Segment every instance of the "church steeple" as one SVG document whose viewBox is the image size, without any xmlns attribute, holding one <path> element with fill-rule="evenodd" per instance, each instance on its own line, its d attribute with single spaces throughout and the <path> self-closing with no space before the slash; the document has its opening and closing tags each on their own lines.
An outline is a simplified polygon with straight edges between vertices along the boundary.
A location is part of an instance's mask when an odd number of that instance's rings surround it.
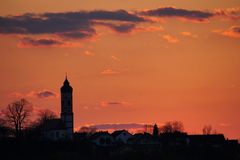
<svg viewBox="0 0 240 160">
<path fill-rule="evenodd" d="M 63 85 L 60 90 L 61 90 L 61 118 L 65 125 L 66 126 L 67 138 L 72 139 L 73 135 L 73 118 L 72 101 L 72 96 L 73 88 L 71 87 L 66 75 L 65 81 L 64 81 Z"/>
</svg>

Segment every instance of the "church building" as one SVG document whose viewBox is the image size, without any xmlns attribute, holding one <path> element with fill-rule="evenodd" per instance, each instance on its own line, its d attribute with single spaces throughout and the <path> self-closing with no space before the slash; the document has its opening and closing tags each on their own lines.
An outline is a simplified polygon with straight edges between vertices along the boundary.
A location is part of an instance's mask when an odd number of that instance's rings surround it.
<svg viewBox="0 0 240 160">
<path fill-rule="evenodd" d="M 47 121 L 44 126 L 44 137 L 51 140 L 69 140 L 73 139 L 73 130 L 74 126 L 73 119 L 73 113 L 72 98 L 73 88 L 71 87 L 66 75 L 66 78 L 64 82 L 62 87 L 60 88 L 61 94 L 61 114 L 60 119 L 53 119 L 47 120 Z"/>
</svg>

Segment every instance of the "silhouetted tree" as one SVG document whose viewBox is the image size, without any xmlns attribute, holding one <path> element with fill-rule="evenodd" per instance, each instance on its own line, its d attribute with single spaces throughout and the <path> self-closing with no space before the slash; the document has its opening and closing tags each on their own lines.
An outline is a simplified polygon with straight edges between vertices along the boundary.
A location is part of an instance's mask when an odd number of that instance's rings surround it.
<svg viewBox="0 0 240 160">
<path fill-rule="evenodd" d="M 212 134 L 212 126 L 210 125 L 205 125 L 202 130 L 203 134 L 206 135 Z"/>
<path fill-rule="evenodd" d="M 47 120 L 56 119 L 57 117 L 56 113 L 50 110 L 47 109 L 39 111 L 38 116 L 37 122 L 40 124 L 42 124 L 46 122 Z"/>
<path fill-rule="evenodd" d="M 160 130 L 162 134 L 163 133 L 170 133 L 179 132 L 183 132 L 184 130 L 183 123 L 179 121 L 171 121 L 173 122 L 168 122 L 164 125 L 162 126 Z"/>
<path fill-rule="evenodd" d="M 7 108 L 2 111 L 4 119 L 5 120 L 7 125 L 12 128 L 14 129 L 15 137 L 18 138 L 22 133 L 22 129 L 27 126 L 26 125 L 28 121 L 32 111 L 32 107 L 29 102 L 25 99 L 21 99 L 19 100 L 11 103 L 6 107 Z"/>
<path fill-rule="evenodd" d="M 49 122 L 46 121 L 57 118 L 56 112 L 55 114 L 53 111 L 46 109 L 44 110 L 40 110 L 38 114 L 38 118 L 28 127 L 26 135 L 26 138 L 30 139 L 34 139 L 34 140 L 42 138 L 42 133 L 43 133 L 45 129 L 45 125 Z"/>
<path fill-rule="evenodd" d="M 153 128 L 153 135 L 154 137 L 158 137 L 158 135 L 159 133 L 157 124 L 155 124 Z"/>
</svg>

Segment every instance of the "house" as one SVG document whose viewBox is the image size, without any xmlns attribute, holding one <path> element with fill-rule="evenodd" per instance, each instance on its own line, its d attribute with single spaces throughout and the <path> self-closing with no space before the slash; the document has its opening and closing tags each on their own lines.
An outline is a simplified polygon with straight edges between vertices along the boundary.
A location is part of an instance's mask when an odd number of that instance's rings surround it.
<svg viewBox="0 0 240 160">
<path fill-rule="evenodd" d="M 237 147 L 239 144 L 237 139 L 229 139 L 231 140 L 227 139 L 226 142 L 227 145 L 233 147 Z"/>
<path fill-rule="evenodd" d="M 133 135 L 128 132 L 129 131 L 123 130 L 118 130 L 116 131 L 115 131 L 111 134 L 114 139 L 116 143 L 122 143 L 126 144 L 128 142 L 129 138 L 133 137 L 131 136 Z"/>
<path fill-rule="evenodd" d="M 110 134 L 107 132 L 98 132 L 94 133 L 92 136 L 91 134 L 90 141 L 94 143 L 95 145 L 105 147 L 114 145 L 113 144 L 114 140 L 111 135 L 112 134 Z"/>
<path fill-rule="evenodd" d="M 128 142 L 129 144 L 138 145 L 158 145 L 159 143 L 158 139 L 157 139 L 150 134 L 148 133 L 143 133 L 145 134 L 139 133 L 134 134 L 132 137 L 129 138 Z"/>
</svg>

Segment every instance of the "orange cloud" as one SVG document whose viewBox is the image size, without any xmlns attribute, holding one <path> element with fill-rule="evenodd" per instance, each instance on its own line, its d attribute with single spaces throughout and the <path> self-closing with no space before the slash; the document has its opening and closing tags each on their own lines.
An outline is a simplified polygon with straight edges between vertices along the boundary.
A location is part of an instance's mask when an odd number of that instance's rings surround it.
<svg viewBox="0 0 240 160">
<path fill-rule="evenodd" d="M 183 36 L 188 37 L 195 38 L 199 37 L 195 34 L 190 33 L 192 32 L 185 32 L 187 31 L 179 33 Z"/>
<path fill-rule="evenodd" d="M 171 35 L 167 34 L 166 34 L 161 37 L 167 41 L 167 42 L 172 43 L 176 43 L 180 41 L 175 37 Z"/>
<path fill-rule="evenodd" d="M 221 33 L 222 35 L 227 36 L 233 38 L 240 38 L 240 26 L 233 26 L 229 28 Z"/>
<path fill-rule="evenodd" d="M 115 61 L 119 61 L 121 60 L 117 57 L 113 55 L 112 54 L 111 59 Z"/>
<path fill-rule="evenodd" d="M 213 33 L 215 33 L 228 37 L 232 38 L 236 38 L 236 39 L 240 38 L 240 26 L 233 26 L 229 27 L 229 28 L 225 30 L 219 29 L 213 30 Z"/>
<path fill-rule="evenodd" d="M 216 9 L 215 8 L 214 13 L 216 16 L 220 16 L 232 19 L 232 20 L 236 20 L 240 18 L 240 7 L 236 7 L 234 8 L 220 9 Z"/>
<path fill-rule="evenodd" d="M 84 55 L 89 56 L 94 56 L 94 53 L 90 51 L 86 50 L 85 52 L 84 50 Z"/>
<path fill-rule="evenodd" d="M 113 75 L 118 73 L 120 72 L 110 69 L 106 69 L 102 71 L 101 74 L 104 75 Z"/>
<path fill-rule="evenodd" d="M 160 26 L 156 27 L 158 26 L 150 26 L 148 27 L 135 27 L 137 28 L 133 31 L 138 32 L 158 32 L 156 31 L 163 32 L 164 30 L 164 28 Z"/>
</svg>

